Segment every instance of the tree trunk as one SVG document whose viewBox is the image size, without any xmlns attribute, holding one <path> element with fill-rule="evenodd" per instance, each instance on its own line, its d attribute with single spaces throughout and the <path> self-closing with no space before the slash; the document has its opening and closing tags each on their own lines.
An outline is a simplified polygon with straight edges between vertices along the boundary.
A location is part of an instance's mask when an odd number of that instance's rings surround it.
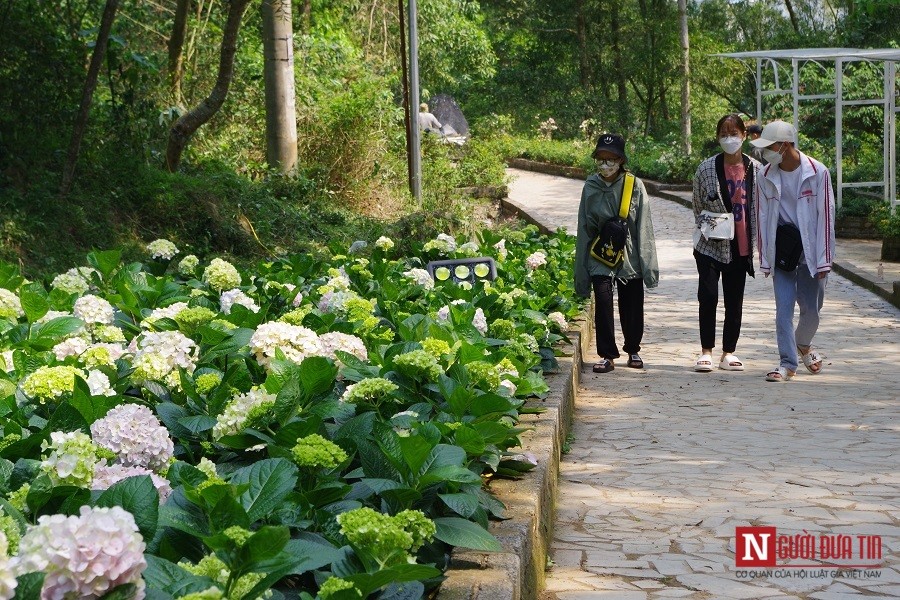
<svg viewBox="0 0 900 600">
<path fill-rule="evenodd" d="M 618 98 L 618 108 L 619 126 L 624 135 L 629 125 L 630 117 L 627 95 L 627 83 L 625 70 L 623 66 L 621 46 L 620 42 L 619 17 L 619 3 L 614 1 L 612 5 L 611 16 L 612 48 L 613 52 L 613 68 L 615 73 Z"/>
<path fill-rule="evenodd" d="M 291 173 L 297 164 L 297 135 L 295 101 L 293 45 L 293 31 L 291 7 L 291 0 L 263 0 L 262 5 L 266 118 L 267 161 L 270 166 L 278 168 L 282 173 Z"/>
<path fill-rule="evenodd" d="M 86 128 L 93 94 L 96 88 L 99 74 L 106 52 L 111 29 L 119 4 L 119 0 L 107 0 L 102 17 L 101 23 L 89 66 L 83 90 L 81 102 L 74 126 L 66 161 L 63 169 L 60 190 L 60 196 L 66 196 L 70 192 L 74 177 L 75 168 L 80 151 L 80 147 Z"/>
<path fill-rule="evenodd" d="M 682 58 L 681 110 L 681 129 L 683 141 L 683 147 L 685 154 L 689 156 L 692 152 L 691 135 L 691 121 L 690 88 L 689 41 L 688 20 L 687 15 L 686 0 L 678 0 L 678 5 L 681 34 Z"/>
<path fill-rule="evenodd" d="M 790 18 L 791 23 L 795 33 L 799 35 L 799 28 L 796 14 L 793 7 L 791 0 L 785 0 L 785 5 Z"/>
<path fill-rule="evenodd" d="M 303 0 L 302 10 L 301 29 L 302 33 L 309 34 L 311 30 L 311 0 Z"/>
<path fill-rule="evenodd" d="M 166 168 L 173 173 L 179 166 L 182 153 L 190 138 L 197 129 L 208 121 L 220 109 L 226 98 L 233 77 L 234 59 L 236 53 L 238 36 L 242 18 L 250 0 L 230 0 L 227 21 L 223 33 L 222 43 L 220 49 L 220 60 L 217 80 L 209 96 L 193 109 L 179 118 L 171 128 L 166 153 Z"/>
<path fill-rule="evenodd" d="M 187 30 L 187 19 L 190 6 L 190 0 L 177 0 L 176 10 L 174 20 L 172 34 L 168 42 L 170 87 L 174 101 L 177 105 L 181 105 L 183 101 L 181 86 L 183 75 L 183 48 Z"/>
<path fill-rule="evenodd" d="M 584 0 L 578 0 L 577 4 L 576 23 L 576 34 L 578 43 L 579 55 L 580 79 L 580 84 L 583 91 L 587 92 L 590 82 L 590 74 L 587 44 L 587 28 L 584 3 Z"/>
</svg>

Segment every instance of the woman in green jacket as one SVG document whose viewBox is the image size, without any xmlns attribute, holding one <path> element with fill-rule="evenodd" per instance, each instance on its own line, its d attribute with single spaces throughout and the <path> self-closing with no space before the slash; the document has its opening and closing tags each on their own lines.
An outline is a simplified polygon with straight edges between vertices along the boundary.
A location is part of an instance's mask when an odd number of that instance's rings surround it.
<svg viewBox="0 0 900 600">
<path fill-rule="evenodd" d="M 618 308 L 624 340 L 623 350 L 628 356 L 627 367 L 642 369 L 644 365 L 639 353 L 644 327 L 644 284 L 649 289 L 657 286 L 659 275 L 649 201 L 643 182 L 635 177 L 630 206 L 626 220 L 628 233 L 625 244 L 623 260 L 613 268 L 591 256 L 590 246 L 608 220 L 618 217 L 626 179 L 624 165 L 627 161 L 624 138 L 615 134 L 601 134 L 592 156 L 597 162 L 599 174 L 589 175 L 583 188 L 579 210 L 575 266 L 575 288 L 578 295 L 589 298 L 592 287 L 595 298 L 595 319 L 597 350 L 601 360 L 593 366 L 594 373 L 605 373 L 614 370 L 614 360 L 620 356 L 615 340 L 612 287 L 615 279 L 618 295 Z"/>
</svg>

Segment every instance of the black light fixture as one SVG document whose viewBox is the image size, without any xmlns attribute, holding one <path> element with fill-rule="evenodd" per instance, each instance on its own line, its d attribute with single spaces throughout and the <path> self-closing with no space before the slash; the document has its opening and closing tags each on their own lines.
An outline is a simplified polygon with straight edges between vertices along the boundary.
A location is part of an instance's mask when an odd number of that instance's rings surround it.
<svg viewBox="0 0 900 600">
<path fill-rule="evenodd" d="M 429 262 L 426 266 L 427 271 L 435 281 L 446 281 L 451 280 L 458 284 L 464 282 L 474 283 L 478 281 L 492 281 L 496 279 L 496 263 L 492 257 L 475 257 L 467 258 L 441 260 Z"/>
</svg>

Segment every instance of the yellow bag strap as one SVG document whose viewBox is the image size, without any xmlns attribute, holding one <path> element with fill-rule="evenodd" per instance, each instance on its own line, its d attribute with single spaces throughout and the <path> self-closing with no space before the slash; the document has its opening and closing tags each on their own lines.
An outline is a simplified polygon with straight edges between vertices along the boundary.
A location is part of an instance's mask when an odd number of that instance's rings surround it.
<svg viewBox="0 0 900 600">
<path fill-rule="evenodd" d="M 623 183 L 623 191 L 619 214 L 619 218 L 626 219 L 629 212 L 634 184 L 635 178 L 633 174 L 626 171 Z"/>
</svg>

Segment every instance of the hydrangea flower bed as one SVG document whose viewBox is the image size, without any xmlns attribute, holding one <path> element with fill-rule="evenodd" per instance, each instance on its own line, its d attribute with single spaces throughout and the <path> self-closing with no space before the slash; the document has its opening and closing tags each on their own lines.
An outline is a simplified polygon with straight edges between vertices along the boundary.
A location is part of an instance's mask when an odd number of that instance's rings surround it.
<svg viewBox="0 0 900 600">
<path fill-rule="evenodd" d="M 205 264 L 166 239 L 149 243 L 146 263 L 122 264 L 118 251 L 91 252 L 87 265 L 55 277 L 49 286 L 24 280 L 13 266 L 0 267 L 0 598 L 206 599 L 420 597 L 439 584 L 453 546 L 489 551 L 501 548 L 487 530 L 488 520 L 503 517 L 504 506 L 489 493 L 491 477 L 516 477 L 533 467 L 512 450 L 519 445 L 519 415 L 540 410 L 527 400 L 547 393 L 541 371 L 556 368 L 553 348 L 579 307 L 571 299 L 573 241 L 568 236 L 542 237 L 531 227 L 522 231 L 482 232 L 477 241 L 459 242 L 446 234 L 421 246 L 416 257 L 400 257 L 388 237 L 335 250 L 329 261 L 298 255 L 262 264 L 247 272 L 218 257 Z M 431 280 L 424 268 L 428 260 L 480 256 L 497 260 L 497 280 L 466 285 Z"/>
</svg>

